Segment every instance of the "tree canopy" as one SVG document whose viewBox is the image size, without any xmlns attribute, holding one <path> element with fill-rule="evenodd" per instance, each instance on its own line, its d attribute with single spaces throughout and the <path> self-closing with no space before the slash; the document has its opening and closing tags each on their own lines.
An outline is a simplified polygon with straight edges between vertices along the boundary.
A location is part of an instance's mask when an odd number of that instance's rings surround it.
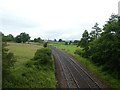
<svg viewBox="0 0 120 90">
<path fill-rule="evenodd" d="M 60 39 L 59 38 L 58 42 L 62 42 L 64 40 Z"/>
<path fill-rule="evenodd" d="M 3 34 L 2 35 L 2 41 L 5 42 L 14 41 L 14 36 L 11 34 L 10 34 L 6 36 Z"/>
<path fill-rule="evenodd" d="M 30 38 L 29 34 L 28 34 L 24 32 L 22 34 L 21 32 L 19 36 L 18 34 L 15 38 L 15 41 L 18 43 L 22 43 L 20 42 L 24 43 L 30 40 Z"/>
<path fill-rule="evenodd" d="M 104 24 L 103 31 L 98 26 L 98 24 L 95 24 L 94 28 L 95 30 L 90 32 L 90 33 L 89 35 L 87 31 L 84 32 L 82 37 L 80 41 L 80 46 L 83 47 L 83 51 L 84 51 L 82 54 L 83 57 L 87 57 L 88 58 L 95 63 L 100 66 L 103 66 L 103 70 L 105 70 L 111 73 L 114 73 L 114 75 L 117 75 L 117 78 L 120 77 L 120 68 L 119 70 L 120 66 L 120 20 L 117 15 L 111 15 L 110 19 L 109 20 L 105 25 Z M 87 50 L 84 48 L 88 47 Z M 90 39 L 90 41 L 88 40 Z M 89 36 L 89 39 L 88 38 Z"/>
</svg>

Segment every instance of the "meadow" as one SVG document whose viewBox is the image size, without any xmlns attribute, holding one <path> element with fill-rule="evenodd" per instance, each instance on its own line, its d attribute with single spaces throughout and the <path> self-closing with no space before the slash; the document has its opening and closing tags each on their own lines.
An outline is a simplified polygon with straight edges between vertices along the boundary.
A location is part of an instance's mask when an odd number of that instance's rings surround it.
<svg viewBox="0 0 120 90">
<path fill-rule="evenodd" d="M 52 44 L 49 45 L 52 45 L 57 48 L 65 51 L 71 54 L 75 54 L 73 53 L 78 49 L 82 49 L 80 48 L 75 45 L 66 45 L 63 43 L 56 43 Z"/>
<path fill-rule="evenodd" d="M 54 72 L 54 68 L 53 59 L 52 61 L 52 65 L 48 65 L 44 66 L 40 69 L 38 69 L 32 64 L 33 62 L 31 59 L 33 58 L 35 53 L 37 50 L 38 49 L 42 48 L 44 47 L 40 45 L 30 44 L 14 43 L 8 43 L 7 49 L 8 48 L 10 52 L 13 52 L 16 59 L 16 61 L 14 67 L 11 72 L 13 76 L 13 77 L 12 81 L 8 82 L 6 82 L 6 85 L 10 88 L 55 88 L 56 86 L 56 81 Z M 28 63 L 32 65 L 32 67 L 27 67 L 26 64 Z M 52 67 L 51 68 L 51 69 L 48 68 Z"/>
<path fill-rule="evenodd" d="M 82 50 L 82 48 L 78 47 L 76 46 L 78 45 L 71 45 L 73 44 L 69 45 L 65 45 L 65 43 L 51 43 L 49 44 L 57 48 L 62 50 L 71 55 L 77 60 L 87 69 L 91 72 L 97 77 L 105 84 L 109 87 L 111 87 L 117 90 L 120 90 L 120 81 L 111 76 L 109 73 L 103 71 L 102 68 L 103 67 L 99 67 L 97 66 L 89 60 L 80 56 L 80 55 L 73 53 L 77 50 Z"/>
</svg>

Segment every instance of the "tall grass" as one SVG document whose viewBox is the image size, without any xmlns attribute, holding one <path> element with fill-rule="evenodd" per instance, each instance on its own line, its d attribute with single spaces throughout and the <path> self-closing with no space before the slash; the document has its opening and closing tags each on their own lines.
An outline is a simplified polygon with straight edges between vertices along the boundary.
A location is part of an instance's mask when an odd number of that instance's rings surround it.
<svg viewBox="0 0 120 90">
<path fill-rule="evenodd" d="M 17 62 L 15 64 L 14 69 L 12 69 L 12 74 L 14 77 L 14 79 L 10 82 L 6 82 L 7 86 L 6 88 L 55 88 L 56 86 L 56 81 L 54 71 L 54 66 L 52 63 L 52 66 L 48 65 L 44 66 L 40 66 L 43 68 L 37 69 L 33 63 L 34 62 L 30 59 L 32 59 L 34 55 L 37 50 L 38 49 L 43 48 L 42 46 L 33 44 L 24 44 L 12 43 L 8 43 L 7 49 L 8 47 L 12 53 L 13 52 L 15 55 L 16 60 L 17 58 Z M 26 64 L 29 64 L 27 63 L 31 64 L 30 67 L 26 66 Z M 53 60 L 51 61 L 53 62 Z M 52 69 L 49 69 L 50 68 Z"/>
</svg>

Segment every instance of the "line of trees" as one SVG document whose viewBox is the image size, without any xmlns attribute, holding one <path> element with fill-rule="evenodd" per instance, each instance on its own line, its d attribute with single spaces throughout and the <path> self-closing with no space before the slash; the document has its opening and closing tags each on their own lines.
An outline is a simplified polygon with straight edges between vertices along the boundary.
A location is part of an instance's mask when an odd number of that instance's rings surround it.
<svg viewBox="0 0 120 90">
<path fill-rule="evenodd" d="M 33 42 L 37 42 L 41 43 L 45 40 L 42 40 L 39 36 L 38 38 L 34 38 L 34 40 L 30 40 L 31 36 L 30 38 L 30 35 L 24 32 L 21 33 L 15 37 L 11 34 L 7 35 L 4 35 L 2 32 L 2 41 L 5 42 L 15 42 L 20 43 Z"/>
<path fill-rule="evenodd" d="M 24 32 L 21 33 L 15 37 L 11 34 L 10 34 L 6 36 L 3 34 L 2 35 L 2 41 L 5 42 L 10 42 L 11 41 L 19 43 L 24 43 L 30 41 L 30 37 L 29 34 L 28 34 Z"/>
<path fill-rule="evenodd" d="M 10 34 L 6 36 L 2 33 L 2 41 L 4 42 L 9 41 L 7 42 L 11 41 L 14 41 L 14 36 L 11 34 Z"/>
<path fill-rule="evenodd" d="M 45 40 L 42 40 L 39 36 L 38 38 L 34 38 L 33 42 L 37 42 L 41 43 Z"/>
<path fill-rule="evenodd" d="M 87 32 L 89 31 L 85 30 L 79 43 L 79 46 L 83 48 L 83 52 L 82 50 L 80 54 L 79 52 L 79 54 L 86 58 L 88 58 L 97 65 L 103 67 L 103 71 L 104 70 L 114 75 L 117 79 L 120 78 L 120 17 L 119 17 L 116 15 L 111 15 L 111 16 L 107 22 L 104 26 L 103 29 L 99 28 L 97 22 L 95 25 L 92 29 L 95 29 L 89 33 Z"/>
</svg>

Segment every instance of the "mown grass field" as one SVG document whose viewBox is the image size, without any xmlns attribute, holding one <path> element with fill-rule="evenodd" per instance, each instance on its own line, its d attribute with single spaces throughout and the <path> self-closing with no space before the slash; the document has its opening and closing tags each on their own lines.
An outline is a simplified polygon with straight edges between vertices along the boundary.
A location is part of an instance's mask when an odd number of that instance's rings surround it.
<svg viewBox="0 0 120 90">
<path fill-rule="evenodd" d="M 120 81 L 114 78 L 109 74 L 107 72 L 103 72 L 102 69 L 102 67 L 98 67 L 89 60 L 88 60 L 84 58 L 79 55 L 73 53 L 77 50 L 77 49 L 82 50 L 81 48 L 76 46 L 77 45 L 66 45 L 63 43 L 52 43 L 49 45 L 51 45 L 59 49 L 63 50 L 68 53 L 72 55 L 72 57 L 73 55 L 75 59 L 76 57 L 76 61 L 77 60 L 90 71 L 95 75 L 101 79 L 105 84 L 113 88 L 117 88 L 117 90 L 120 90 Z"/>
<path fill-rule="evenodd" d="M 12 72 L 13 78 L 11 82 L 6 82 L 9 87 L 12 88 L 55 88 L 56 86 L 56 81 L 54 71 L 54 65 L 50 66 L 49 65 L 47 66 L 42 67 L 44 68 L 38 69 L 34 67 L 36 66 L 32 65 L 32 67 L 26 67 L 26 63 L 30 62 L 31 63 L 32 63 L 31 59 L 32 59 L 37 49 L 43 48 L 42 46 L 33 44 L 28 44 L 12 43 L 8 43 L 8 44 L 7 48 L 11 51 L 9 52 L 13 52 L 17 61 L 16 61 L 13 70 L 12 68 Z M 48 69 L 51 67 L 53 69 Z"/>
</svg>

